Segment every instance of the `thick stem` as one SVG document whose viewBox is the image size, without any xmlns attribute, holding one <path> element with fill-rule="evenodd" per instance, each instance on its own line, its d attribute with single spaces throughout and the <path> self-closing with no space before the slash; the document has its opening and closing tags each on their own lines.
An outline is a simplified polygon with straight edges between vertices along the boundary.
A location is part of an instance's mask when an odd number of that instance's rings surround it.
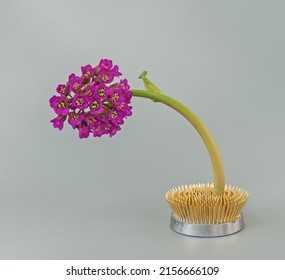
<svg viewBox="0 0 285 280">
<path fill-rule="evenodd" d="M 151 91 L 145 90 L 131 90 L 134 96 L 146 98 L 150 99 L 156 102 L 160 102 L 172 108 L 178 112 L 188 120 L 192 124 L 199 134 L 203 140 L 206 146 L 211 159 L 214 175 L 214 195 L 223 195 L 225 186 L 225 181 L 223 165 L 221 157 L 217 146 L 212 136 L 206 126 L 202 122 L 192 111 L 182 104 L 174 99 L 158 92 Z"/>
</svg>

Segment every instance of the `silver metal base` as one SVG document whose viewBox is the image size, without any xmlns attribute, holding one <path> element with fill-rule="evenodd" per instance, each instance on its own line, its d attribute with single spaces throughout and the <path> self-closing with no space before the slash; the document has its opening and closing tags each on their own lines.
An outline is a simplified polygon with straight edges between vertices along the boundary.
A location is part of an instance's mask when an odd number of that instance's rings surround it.
<svg viewBox="0 0 285 280">
<path fill-rule="evenodd" d="M 182 222 L 175 218 L 175 217 L 172 212 L 170 226 L 171 229 L 176 232 L 182 234 L 195 237 L 219 237 L 229 235 L 238 232 L 244 228 L 244 222 L 242 214 L 239 219 L 233 222 L 226 223 L 220 224 L 193 224 Z"/>
</svg>

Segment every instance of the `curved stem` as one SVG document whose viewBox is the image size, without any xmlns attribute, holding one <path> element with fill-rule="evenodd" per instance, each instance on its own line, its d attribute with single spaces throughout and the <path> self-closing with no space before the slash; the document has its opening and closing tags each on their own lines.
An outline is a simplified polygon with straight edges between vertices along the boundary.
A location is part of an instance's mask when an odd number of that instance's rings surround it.
<svg viewBox="0 0 285 280">
<path fill-rule="evenodd" d="M 160 102 L 172 108 L 178 112 L 188 120 L 192 124 L 199 134 L 203 140 L 206 146 L 211 159 L 214 175 L 214 195 L 221 195 L 224 193 L 225 183 L 224 172 L 222 160 L 217 146 L 212 136 L 206 126 L 202 122 L 192 111 L 182 104 L 174 99 L 156 91 L 140 90 L 135 90 L 131 90 L 134 96 L 141 97 L 150 99 L 156 102 Z"/>
</svg>

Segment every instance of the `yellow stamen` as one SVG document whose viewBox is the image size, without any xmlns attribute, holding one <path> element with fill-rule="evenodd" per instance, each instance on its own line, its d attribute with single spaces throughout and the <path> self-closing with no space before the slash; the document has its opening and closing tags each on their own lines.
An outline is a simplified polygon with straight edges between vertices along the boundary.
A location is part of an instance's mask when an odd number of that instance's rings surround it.
<svg viewBox="0 0 285 280">
<path fill-rule="evenodd" d="M 101 79 L 103 82 L 107 82 L 108 80 L 108 76 L 107 75 L 103 75 L 102 74 Z"/>
<path fill-rule="evenodd" d="M 99 108 L 99 103 L 97 101 L 93 101 L 91 105 L 91 108 L 94 110 L 98 110 Z"/>
<path fill-rule="evenodd" d="M 79 115 L 78 114 L 75 114 L 74 113 L 73 118 L 75 121 L 79 120 Z"/>
<path fill-rule="evenodd" d="M 114 95 L 113 93 L 112 100 L 117 101 L 119 100 L 119 96 L 118 93 L 115 93 Z"/>
<path fill-rule="evenodd" d="M 82 105 L 84 103 L 84 99 L 82 98 L 80 98 L 76 100 L 76 104 L 78 105 Z"/>
<path fill-rule="evenodd" d="M 105 94 L 105 90 L 104 89 L 100 89 L 100 91 L 99 89 L 97 93 L 99 97 L 103 97 Z"/>
<path fill-rule="evenodd" d="M 79 83 L 75 83 L 73 87 L 76 89 L 78 89 L 80 87 Z"/>
<path fill-rule="evenodd" d="M 111 113 L 111 117 L 114 118 L 115 118 L 119 115 L 116 114 L 118 113 L 114 111 L 114 112 Z"/>
<path fill-rule="evenodd" d="M 86 93 L 89 97 L 90 96 L 92 95 L 92 91 L 91 90 L 87 90 Z"/>
<path fill-rule="evenodd" d="M 66 105 L 64 101 L 60 101 L 58 104 L 58 108 L 66 108 Z"/>
</svg>

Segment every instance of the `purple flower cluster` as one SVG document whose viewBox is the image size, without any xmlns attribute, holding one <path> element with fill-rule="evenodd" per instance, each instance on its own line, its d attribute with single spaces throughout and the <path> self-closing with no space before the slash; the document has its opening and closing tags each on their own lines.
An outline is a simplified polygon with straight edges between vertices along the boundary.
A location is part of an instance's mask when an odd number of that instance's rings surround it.
<svg viewBox="0 0 285 280">
<path fill-rule="evenodd" d="M 120 126 L 124 123 L 124 119 L 132 115 L 132 107 L 129 105 L 132 97 L 132 93 L 127 80 L 123 78 L 116 83 L 111 84 L 114 80 L 122 75 L 119 71 L 119 67 L 113 64 L 111 60 L 106 59 L 102 59 L 96 67 L 89 65 L 81 67 L 82 76 L 77 76 L 74 74 L 69 75 L 68 80 L 66 84 L 59 84 L 56 89 L 58 94 L 51 97 L 49 101 L 52 108 L 57 115 L 57 117 L 51 120 L 55 128 L 62 130 L 66 119 L 73 129 L 78 129 L 80 138 L 87 138 L 91 133 L 95 137 L 99 137 L 107 133 L 111 138 L 120 130 Z"/>
</svg>

